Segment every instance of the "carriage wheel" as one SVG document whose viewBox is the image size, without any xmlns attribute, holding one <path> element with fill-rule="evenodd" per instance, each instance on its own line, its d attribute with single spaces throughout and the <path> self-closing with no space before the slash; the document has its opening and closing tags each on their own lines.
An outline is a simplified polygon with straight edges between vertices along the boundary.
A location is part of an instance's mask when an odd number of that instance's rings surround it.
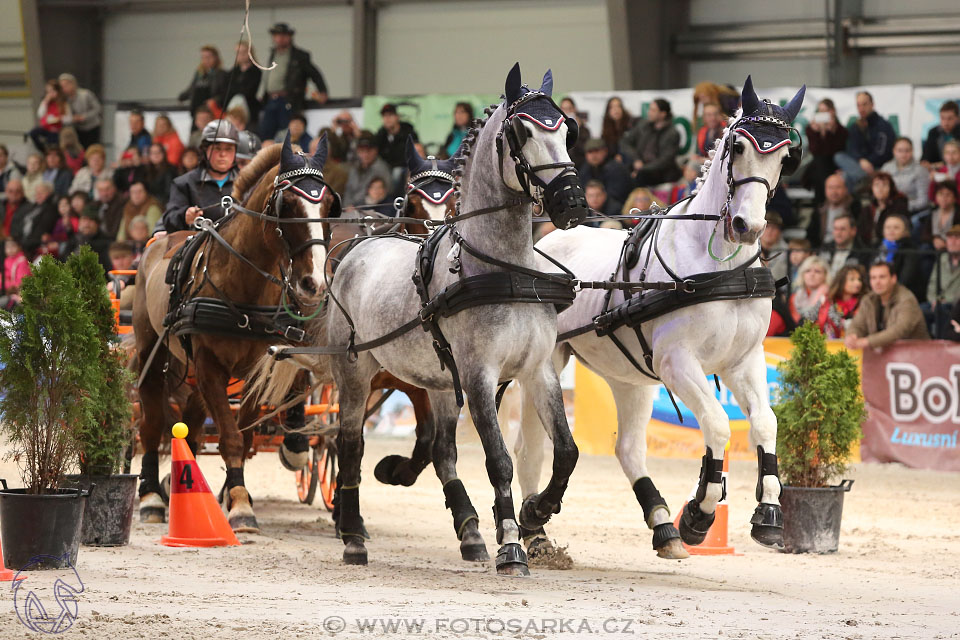
<svg viewBox="0 0 960 640">
<path fill-rule="evenodd" d="M 320 486 L 322 499 L 327 510 L 332 512 L 334 508 L 334 496 L 336 488 L 337 472 L 337 453 L 336 446 L 332 438 L 324 437 L 321 444 L 315 452 L 319 451 L 316 467 Z"/>
<path fill-rule="evenodd" d="M 318 451 L 315 447 L 312 451 L 312 457 L 303 468 L 295 473 L 298 497 L 301 503 L 310 505 L 314 501 L 318 484 L 318 475 L 316 471 L 318 467 L 319 455 Z"/>
</svg>

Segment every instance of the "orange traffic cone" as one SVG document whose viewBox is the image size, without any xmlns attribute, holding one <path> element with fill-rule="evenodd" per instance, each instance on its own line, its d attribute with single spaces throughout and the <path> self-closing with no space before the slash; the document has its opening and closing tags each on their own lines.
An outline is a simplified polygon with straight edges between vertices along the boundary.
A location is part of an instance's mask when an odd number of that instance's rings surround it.
<svg viewBox="0 0 960 640">
<path fill-rule="evenodd" d="M 240 544 L 204 478 L 196 461 L 185 440 L 188 430 L 185 424 L 177 423 L 172 430 L 174 437 L 171 442 L 172 448 L 172 463 L 170 497 L 169 532 L 161 538 L 162 545 L 182 547 L 200 547 L 231 546 Z"/>
<path fill-rule="evenodd" d="M 2 546 L 0 544 L 0 582 L 11 582 L 15 580 L 22 580 L 27 576 L 18 575 L 19 572 L 7 569 L 3 561 Z"/>
<path fill-rule="evenodd" d="M 711 526 L 703 543 L 696 546 L 690 546 L 684 543 L 684 548 L 692 555 L 736 555 L 734 548 L 728 544 L 728 505 L 725 497 L 717 505 L 715 513 L 715 521 Z M 726 487 L 729 468 L 729 455 L 725 455 L 723 460 L 722 473 L 722 487 Z M 695 485 L 687 501 L 694 500 L 699 485 Z M 680 514 L 675 521 L 674 525 L 679 528 Z M 729 454 L 729 450 L 725 453 Z"/>
</svg>

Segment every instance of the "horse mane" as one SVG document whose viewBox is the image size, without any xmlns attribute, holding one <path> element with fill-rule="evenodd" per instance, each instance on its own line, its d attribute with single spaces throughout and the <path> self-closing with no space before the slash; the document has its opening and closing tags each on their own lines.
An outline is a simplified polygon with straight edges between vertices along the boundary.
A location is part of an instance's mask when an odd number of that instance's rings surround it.
<svg viewBox="0 0 960 640">
<path fill-rule="evenodd" d="M 498 102 L 484 108 L 484 118 L 475 118 L 469 123 L 469 127 L 464 137 L 460 151 L 454 157 L 454 168 L 452 172 L 454 179 L 454 196 L 456 200 L 456 210 L 454 215 L 460 215 L 462 198 L 461 187 L 461 180 L 468 162 L 473 151 L 473 147 L 477 144 L 480 134 L 484 126 L 502 104 Z"/>
</svg>

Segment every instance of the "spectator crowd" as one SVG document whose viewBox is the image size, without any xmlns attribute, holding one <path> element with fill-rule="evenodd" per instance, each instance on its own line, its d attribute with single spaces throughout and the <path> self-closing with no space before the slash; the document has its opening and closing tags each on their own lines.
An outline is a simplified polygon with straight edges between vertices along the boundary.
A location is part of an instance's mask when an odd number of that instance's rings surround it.
<svg viewBox="0 0 960 640">
<path fill-rule="evenodd" d="M 105 269 L 134 267 L 151 234 L 188 225 L 207 199 L 229 192 L 235 172 L 261 148 L 287 137 L 311 154 L 324 133 L 330 146 L 325 179 L 342 196 L 344 207 L 369 206 L 390 214 L 395 197 L 404 193 L 407 139 L 419 144 L 417 132 L 392 103 L 383 105 L 377 130 L 362 130 L 346 109 L 328 127 L 311 132 L 303 112 L 308 99 L 326 104 L 329 90 L 310 53 L 296 46 L 292 27 L 279 22 L 270 29 L 272 45 L 264 72 L 251 62 L 256 53 L 246 42 L 237 46 L 232 68 L 225 69 L 217 47 L 205 45 L 186 89 L 177 96 L 189 108 L 193 124 L 190 136 L 183 141 L 164 113 L 148 129 L 142 111 L 129 112 L 129 136 L 112 162 L 101 142 L 102 107 L 96 96 L 67 72 L 47 82 L 35 125 L 25 136 L 35 150 L 21 166 L 12 161 L 7 148 L 0 144 L 0 199 L 6 252 L 0 304 L 14 305 L 19 284 L 30 262 L 47 253 L 62 258 L 86 244 L 97 252 Z M 808 142 L 803 166 L 771 199 L 760 254 L 777 278 L 788 276 L 791 284 L 775 300 L 769 335 L 786 335 L 801 322 L 814 321 L 828 337 L 845 339 L 849 346 L 883 346 L 897 339 L 935 337 L 959 339 L 960 321 L 960 109 L 954 100 L 942 103 L 939 122 L 922 141 L 898 136 L 869 92 L 856 95 L 857 117 L 849 127 L 840 122 L 832 100 L 821 100 L 804 133 Z M 572 99 L 564 98 L 558 106 L 579 124 L 580 136 L 571 151 L 591 208 L 609 215 L 669 205 L 692 194 L 706 158 L 738 106 L 739 94 L 731 87 L 703 81 L 694 88 L 692 154 L 680 163 L 680 136 L 669 100 L 657 98 L 636 118 L 618 96 L 610 97 L 595 135 Z M 474 116 L 472 104 L 461 101 L 452 112 L 450 133 L 435 154 L 444 158 L 457 152 Z M 813 196 L 801 202 L 788 197 L 786 187 L 805 187 Z M 221 139 L 226 126 L 234 133 Z M 207 135 L 213 122 L 216 135 Z"/>
</svg>

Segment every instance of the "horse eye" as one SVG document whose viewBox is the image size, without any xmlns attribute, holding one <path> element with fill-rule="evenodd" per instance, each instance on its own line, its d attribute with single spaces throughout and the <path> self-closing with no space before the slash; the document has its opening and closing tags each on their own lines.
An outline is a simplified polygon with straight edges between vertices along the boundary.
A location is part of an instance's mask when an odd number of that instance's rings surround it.
<svg viewBox="0 0 960 640">
<path fill-rule="evenodd" d="M 738 141 L 734 143 L 734 153 L 740 155 L 744 153 L 745 149 L 744 145 L 742 142 Z"/>
</svg>

